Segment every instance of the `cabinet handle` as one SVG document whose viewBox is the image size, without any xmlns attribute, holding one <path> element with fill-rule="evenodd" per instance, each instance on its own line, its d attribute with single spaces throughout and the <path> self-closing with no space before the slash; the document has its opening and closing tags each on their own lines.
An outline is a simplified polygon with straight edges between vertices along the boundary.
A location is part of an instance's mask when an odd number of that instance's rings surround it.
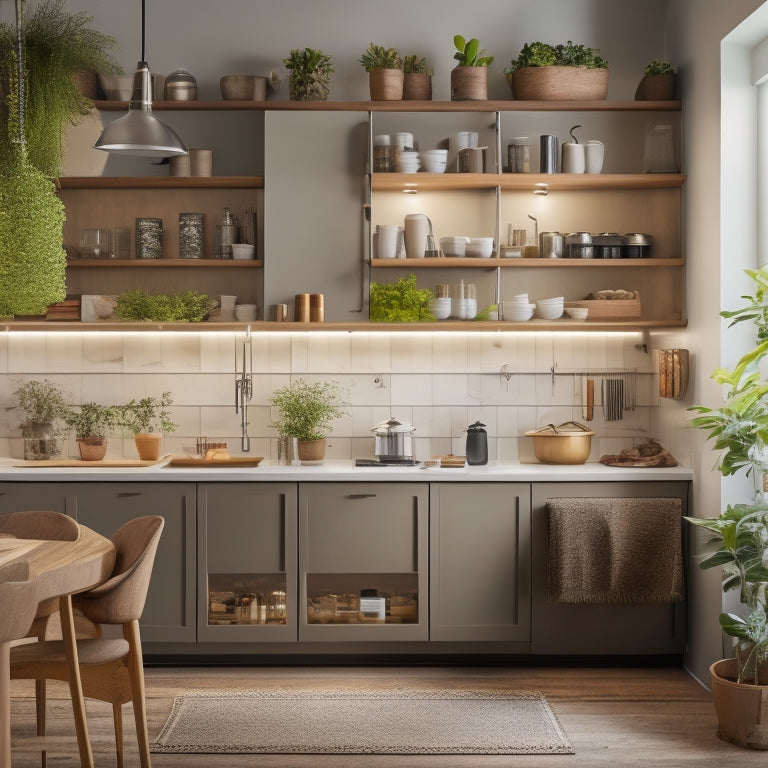
<svg viewBox="0 0 768 768">
<path fill-rule="evenodd" d="M 346 498 L 351 499 L 375 498 L 377 494 L 373 493 L 363 493 L 359 494 L 350 494 L 346 495 Z"/>
<path fill-rule="evenodd" d="M 117 495 L 118 498 L 130 497 L 134 497 L 142 495 L 142 492 L 119 492 Z"/>
</svg>

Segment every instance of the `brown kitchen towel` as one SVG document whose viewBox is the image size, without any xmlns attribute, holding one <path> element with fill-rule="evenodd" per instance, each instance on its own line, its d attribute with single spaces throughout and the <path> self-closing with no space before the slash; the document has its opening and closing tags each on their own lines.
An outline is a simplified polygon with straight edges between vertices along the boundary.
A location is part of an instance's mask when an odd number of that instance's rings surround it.
<svg viewBox="0 0 768 768">
<path fill-rule="evenodd" d="M 549 515 L 549 560 L 548 601 L 555 603 L 618 603 L 629 604 L 675 602 L 684 600 L 681 545 L 681 499 L 668 498 L 549 498 L 546 503 Z"/>
</svg>

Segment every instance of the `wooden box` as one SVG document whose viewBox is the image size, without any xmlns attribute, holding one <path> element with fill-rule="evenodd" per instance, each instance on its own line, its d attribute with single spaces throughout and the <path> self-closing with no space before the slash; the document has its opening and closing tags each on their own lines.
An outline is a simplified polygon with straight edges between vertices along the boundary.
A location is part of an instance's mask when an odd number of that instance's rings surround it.
<svg viewBox="0 0 768 768">
<path fill-rule="evenodd" d="M 589 309 L 586 321 L 608 321 L 612 320 L 621 321 L 639 320 L 641 316 L 641 299 L 609 299 L 566 301 L 564 305 L 566 310 L 570 307 L 583 307 Z"/>
</svg>

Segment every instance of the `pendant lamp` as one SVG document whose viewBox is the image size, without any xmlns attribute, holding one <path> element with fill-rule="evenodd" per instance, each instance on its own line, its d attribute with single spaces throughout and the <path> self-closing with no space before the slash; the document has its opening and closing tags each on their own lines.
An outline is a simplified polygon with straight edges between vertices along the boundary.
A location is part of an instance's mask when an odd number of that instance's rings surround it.
<svg viewBox="0 0 768 768">
<path fill-rule="evenodd" d="M 151 77 L 148 64 L 145 60 L 145 0 L 142 0 L 142 40 L 141 59 L 138 63 L 134 77 L 133 90 L 127 114 L 107 125 L 93 148 L 118 154 L 149 157 L 169 157 L 189 154 L 180 137 L 168 126 L 152 113 L 152 98 Z"/>
</svg>

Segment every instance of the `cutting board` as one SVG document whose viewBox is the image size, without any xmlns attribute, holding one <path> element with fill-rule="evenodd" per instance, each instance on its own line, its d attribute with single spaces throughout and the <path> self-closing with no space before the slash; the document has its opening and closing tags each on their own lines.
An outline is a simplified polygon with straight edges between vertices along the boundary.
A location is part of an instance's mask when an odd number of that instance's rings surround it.
<svg viewBox="0 0 768 768">
<path fill-rule="evenodd" d="M 260 464 L 264 457 L 233 457 L 223 460 L 215 460 L 197 459 L 181 457 L 173 457 L 167 466 L 178 467 L 213 467 L 217 468 L 236 467 L 254 467 Z"/>
<path fill-rule="evenodd" d="M 52 467 L 122 468 L 131 467 L 144 467 L 157 466 L 165 463 L 169 459 L 170 453 L 153 461 L 144 461 L 137 459 L 107 459 L 95 461 L 87 461 L 70 459 L 31 461 L 24 461 L 11 465 L 14 467 L 34 467 L 40 469 L 46 469 Z"/>
</svg>

